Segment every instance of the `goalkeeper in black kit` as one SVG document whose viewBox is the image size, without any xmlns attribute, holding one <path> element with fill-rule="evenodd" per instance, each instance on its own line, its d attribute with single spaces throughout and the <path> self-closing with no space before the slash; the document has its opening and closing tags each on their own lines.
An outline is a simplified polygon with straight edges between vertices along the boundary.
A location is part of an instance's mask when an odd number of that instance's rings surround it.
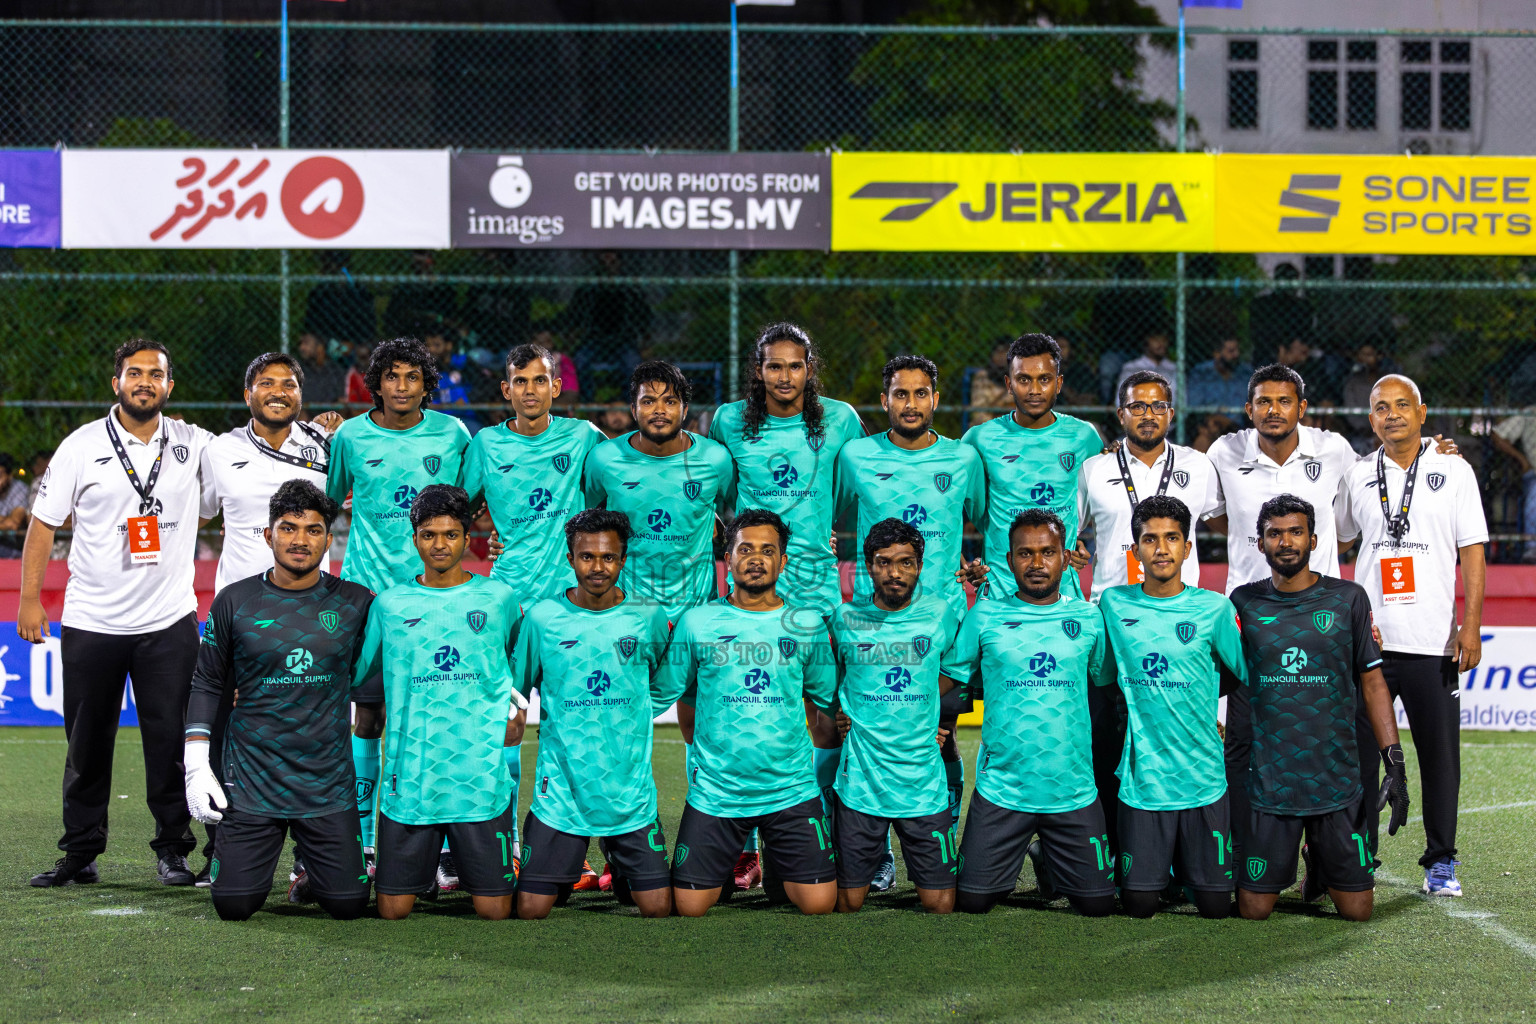
<svg viewBox="0 0 1536 1024">
<path fill-rule="evenodd" d="M 383 694 L 354 693 L 353 669 L 373 596 L 366 588 L 320 571 L 339 506 L 308 481 L 291 480 L 280 486 L 270 501 L 267 540 L 273 551 L 274 568 L 225 587 L 215 599 L 202 636 L 186 716 L 185 766 L 187 803 L 194 819 L 219 825 L 211 867 L 212 900 L 222 920 L 247 920 L 265 903 L 286 835 L 293 834 L 305 872 L 297 881 L 333 918 L 354 919 L 366 910 L 369 886 L 359 828 L 350 742 L 349 701 L 380 702 Z M 208 738 L 223 694 L 231 689 L 238 695 L 227 724 L 219 776 L 211 770 Z"/>
<path fill-rule="evenodd" d="M 1271 577 L 1241 586 L 1230 596 L 1240 619 L 1252 711 L 1253 751 L 1247 782 L 1251 808 L 1237 882 L 1238 910 L 1243 919 L 1262 920 L 1271 914 L 1280 893 L 1295 883 L 1299 850 L 1307 869 L 1300 894 L 1307 903 L 1327 892 L 1344 919 L 1367 921 L 1373 912 L 1374 863 L 1366 821 L 1391 803 L 1390 835 L 1406 822 L 1409 805 L 1404 763 L 1390 694 L 1381 669 L 1382 655 L 1372 635 L 1369 600 L 1362 586 L 1313 572 L 1308 563 L 1317 542 L 1314 506 L 1295 495 L 1283 494 L 1263 503 L 1257 521 L 1258 544 L 1271 570 Z M 1362 702 L 1387 772 L 1379 794 L 1362 791 L 1359 758 L 1377 756 L 1375 751 L 1359 749 L 1355 728 L 1357 705 Z"/>
</svg>

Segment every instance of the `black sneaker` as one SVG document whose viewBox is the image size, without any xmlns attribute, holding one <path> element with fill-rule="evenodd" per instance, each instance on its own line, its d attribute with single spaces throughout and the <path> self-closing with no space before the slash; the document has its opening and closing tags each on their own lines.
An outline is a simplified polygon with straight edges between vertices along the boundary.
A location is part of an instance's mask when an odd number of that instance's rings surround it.
<svg viewBox="0 0 1536 1024">
<path fill-rule="evenodd" d="M 210 888 L 212 883 L 211 871 L 212 865 L 212 860 L 208 859 L 195 877 L 195 885 L 200 888 Z"/>
<path fill-rule="evenodd" d="M 288 903 L 302 905 L 316 902 L 312 893 L 308 873 L 301 868 L 296 877 L 290 884 L 287 895 Z"/>
<path fill-rule="evenodd" d="M 34 887 L 51 887 L 78 883 L 83 884 L 96 883 L 100 878 L 94 855 L 68 853 L 63 857 L 59 858 L 52 869 L 33 876 L 30 880 L 30 885 Z"/>
<path fill-rule="evenodd" d="M 1058 898 L 1058 894 L 1050 882 L 1049 874 L 1040 842 L 1036 840 L 1031 842 L 1027 848 L 1027 855 L 1035 873 L 1038 891 L 1041 898 L 1052 901 Z"/>
<path fill-rule="evenodd" d="M 1301 848 L 1301 858 L 1304 868 L 1304 872 L 1300 887 L 1300 895 L 1303 903 L 1314 903 L 1327 893 L 1326 887 L 1317 871 L 1308 844 L 1303 844 Z"/>
<path fill-rule="evenodd" d="M 171 853 L 160 854 L 157 866 L 158 876 L 162 884 L 170 886 L 191 886 L 195 884 L 195 877 L 188 864 L 185 855 Z"/>
</svg>

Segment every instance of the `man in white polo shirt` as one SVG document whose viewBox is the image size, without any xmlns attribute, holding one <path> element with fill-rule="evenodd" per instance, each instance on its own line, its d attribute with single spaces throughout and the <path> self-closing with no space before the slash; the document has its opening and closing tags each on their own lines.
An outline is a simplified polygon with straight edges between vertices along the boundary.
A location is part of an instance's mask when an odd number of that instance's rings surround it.
<svg viewBox="0 0 1536 1024">
<path fill-rule="evenodd" d="M 97 881 L 96 857 L 106 849 L 114 746 L 126 676 L 131 676 L 142 738 L 148 805 L 157 825 L 153 841 L 160 881 L 168 885 L 193 885 L 185 857 L 195 846 L 184 791 L 182 752 L 184 715 L 198 643 L 193 575 L 203 450 L 213 437 L 208 431 L 161 415 L 173 386 L 170 353 L 158 342 L 135 338 L 116 348 L 112 386 L 119 400 L 106 416 L 80 427 L 61 442 L 41 483 L 23 550 L 23 577 L 17 624 L 21 639 L 40 644 L 49 628 L 39 594 L 56 530 L 72 518 L 73 532 L 60 638 L 68 751 L 63 782 L 64 856 L 30 882 L 39 887 Z"/>
<path fill-rule="evenodd" d="M 282 352 L 268 352 L 256 357 L 247 367 L 244 378 L 244 399 L 252 415 L 248 423 L 214 438 L 203 451 L 201 470 L 202 482 L 201 519 L 208 520 L 223 512 L 223 542 L 215 578 L 215 596 L 231 583 L 266 572 L 272 565 L 272 552 L 264 538 L 271 498 L 284 482 L 298 478 L 325 489 L 330 435 L 343 419 L 339 412 L 324 412 L 311 423 L 298 420 L 303 404 L 303 371 L 297 359 Z M 232 689 L 215 719 L 210 744 L 210 761 L 217 773 L 222 762 L 223 731 L 233 700 Z M 217 825 L 204 825 L 209 839 L 203 853 L 212 860 Z M 208 864 L 196 876 L 198 886 L 210 885 Z M 328 557 L 321 557 L 320 571 L 329 572 Z"/>
<path fill-rule="evenodd" d="M 1455 845 L 1460 773 L 1460 710 L 1458 673 L 1474 669 L 1481 659 L 1481 623 L 1486 573 L 1484 545 L 1489 537 L 1478 483 L 1473 469 L 1461 458 L 1443 454 L 1421 432 L 1428 412 L 1416 383 L 1401 375 L 1384 376 L 1370 394 L 1370 423 L 1383 446 L 1349 471 L 1335 510 L 1342 538 L 1362 538 L 1355 579 L 1367 592 L 1383 647 L 1383 673 L 1392 696 L 1401 699 L 1409 721 L 1420 770 L 1426 836 L 1424 893 L 1443 896 L 1460 896 Z M 1461 625 L 1457 626 L 1455 588 L 1459 559 L 1466 601 Z M 1369 823 L 1371 850 L 1376 851 L 1378 823 L 1373 815 Z M 1364 773 L 1371 786 L 1378 783 L 1374 759 Z"/>
<path fill-rule="evenodd" d="M 1097 545 L 1090 597 L 1096 603 L 1110 587 L 1144 582 L 1144 568 L 1136 556 L 1132 520 L 1137 505 L 1151 494 L 1178 497 L 1197 519 L 1222 515 L 1223 503 L 1216 473 L 1206 454 L 1166 441 L 1174 413 L 1170 381 L 1156 371 L 1138 370 L 1126 375 L 1119 385 L 1117 407 L 1124 438 L 1114 449 L 1091 457 L 1082 464 L 1076 490 L 1080 524 L 1093 521 Z M 1119 767 L 1125 740 L 1124 696 L 1117 687 L 1090 687 L 1088 695 L 1092 725 L 1094 775 L 1113 848 L 1118 849 Z M 1186 586 L 1199 586 L 1199 564 L 1191 542 L 1189 556 L 1182 565 L 1181 576 Z M 1086 547 L 1078 541 L 1079 554 L 1086 559 Z"/>
</svg>

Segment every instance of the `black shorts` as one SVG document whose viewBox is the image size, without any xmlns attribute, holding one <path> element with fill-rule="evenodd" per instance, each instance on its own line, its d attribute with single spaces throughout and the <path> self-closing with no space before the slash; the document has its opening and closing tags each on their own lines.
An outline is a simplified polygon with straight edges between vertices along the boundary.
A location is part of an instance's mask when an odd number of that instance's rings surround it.
<svg viewBox="0 0 1536 1024">
<path fill-rule="evenodd" d="M 690 890 L 723 888 L 731 884 L 733 868 L 752 829 L 760 830 L 764 858 L 776 877 L 785 883 L 810 884 L 833 882 L 837 878 L 832 838 L 820 799 L 812 799 L 770 814 L 736 818 L 717 817 L 698 810 L 690 804 L 685 804 L 672 863 L 673 886 Z"/>
<path fill-rule="evenodd" d="M 861 888 L 869 885 L 885 856 L 887 832 L 894 828 L 900 841 L 902 858 L 910 881 L 922 889 L 950 889 L 955 887 L 957 864 L 956 839 L 951 816 L 947 808 L 926 816 L 906 818 L 888 818 L 869 815 L 848 806 L 835 796 L 837 809 L 835 817 L 836 877 L 840 888 Z"/>
<path fill-rule="evenodd" d="M 1197 808 L 1159 811 L 1138 809 L 1122 803 L 1119 811 L 1120 887 L 1134 891 L 1162 891 L 1173 880 L 1195 891 L 1229 891 L 1233 890 L 1232 847 L 1227 796 L 1225 792 L 1216 802 Z"/>
<path fill-rule="evenodd" d="M 526 817 L 521 838 L 522 861 L 518 882 L 519 891 L 540 895 L 555 895 L 579 881 L 591 838 L 557 830 L 544 823 L 530 811 Z M 670 887 L 670 871 L 666 855 L 665 838 L 660 822 L 627 833 L 603 838 L 603 848 L 615 876 L 623 879 L 634 893 Z"/>
<path fill-rule="evenodd" d="M 1373 860 L 1370 853 L 1366 818 L 1361 812 L 1363 800 L 1356 799 L 1349 807 L 1314 816 L 1275 815 L 1256 809 L 1251 811 L 1238 888 L 1257 893 L 1280 893 L 1296 882 L 1300 843 L 1306 839 L 1313 866 L 1325 886 L 1344 892 L 1362 892 L 1374 889 Z"/>
<path fill-rule="evenodd" d="M 1065 895 L 1085 897 L 1114 894 L 1114 855 L 1110 848 L 1102 808 L 1097 799 L 1089 806 L 1073 811 L 1053 813 L 1022 812 L 1004 808 L 973 791 L 966 816 L 960 850 L 959 890 L 972 893 L 993 894 L 1012 892 L 1021 872 L 1031 837 L 1038 835 L 1043 854 L 1050 866 L 1052 887 Z"/>
<path fill-rule="evenodd" d="M 516 875 L 513 867 L 514 817 L 510 806 L 500 814 L 486 821 L 410 825 L 397 822 L 380 812 L 379 816 L 375 891 L 385 895 L 419 895 L 433 891 L 445 834 L 459 874 L 461 889 L 474 896 L 496 897 L 513 895 Z"/>
<path fill-rule="evenodd" d="M 369 882 L 365 867 L 357 813 L 353 808 L 311 818 L 277 818 L 255 815 L 230 807 L 217 827 L 214 852 L 210 868 L 213 893 L 223 896 L 261 895 L 271 890 L 275 870 L 288 834 L 293 836 L 314 894 L 337 899 L 367 898 Z"/>
</svg>

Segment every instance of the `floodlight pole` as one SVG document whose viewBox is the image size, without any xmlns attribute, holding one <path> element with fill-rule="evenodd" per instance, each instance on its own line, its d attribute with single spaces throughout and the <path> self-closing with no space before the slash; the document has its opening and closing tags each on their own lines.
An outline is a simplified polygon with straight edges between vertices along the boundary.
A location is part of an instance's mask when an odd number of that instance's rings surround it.
<svg viewBox="0 0 1536 1024">
<path fill-rule="evenodd" d="M 285 149 L 289 147 L 290 135 L 289 33 L 288 14 L 288 0 L 279 0 L 281 12 L 280 26 L 279 147 Z M 290 283 L 290 251 L 285 248 L 280 251 L 280 352 L 287 353 L 290 349 Z"/>
<path fill-rule="evenodd" d="M 728 362 L 727 371 L 727 393 L 729 400 L 734 401 L 739 397 L 740 359 L 740 252 L 733 248 L 728 254 L 729 270 Z M 739 152 L 739 38 L 736 0 L 728 0 L 730 6 L 729 57 L 728 143 L 729 153 Z"/>
<path fill-rule="evenodd" d="M 1187 403 L 1186 342 L 1187 295 L 1186 282 L 1186 254 L 1181 251 L 1176 254 L 1175 305 L 1175 317 L 1176 403 Z M 1186 29 L 1184 1 L 1180 0 L 1178 12 L 1177 51 L 1176 140 L 1177 152 L 1185 153 L 1187 149 L 1186 126 Z M 1187 436 L 1186 417 L 1177 416 L 1175 427 L 1177 440 L 1182 444 Z"/>
</svg>

